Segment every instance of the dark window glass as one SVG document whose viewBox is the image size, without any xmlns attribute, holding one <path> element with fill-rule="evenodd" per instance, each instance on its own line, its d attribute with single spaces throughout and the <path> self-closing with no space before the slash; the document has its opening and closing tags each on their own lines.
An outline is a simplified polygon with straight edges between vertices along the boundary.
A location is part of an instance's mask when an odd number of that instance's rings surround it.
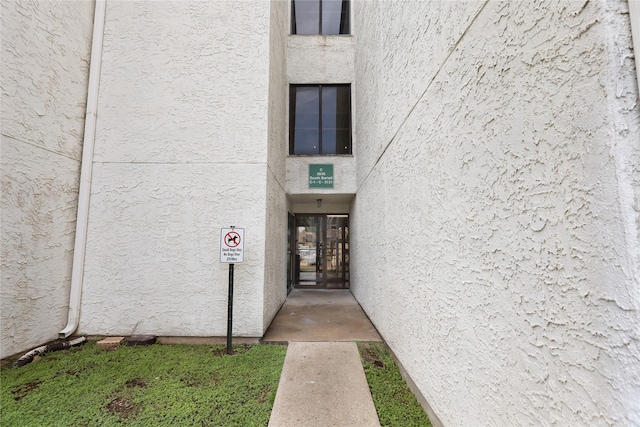
<svg viewBox="0 0 640 427">
<path fill-rule="evenodd" d="M 349 0 L 292 0 L 292 33 L 304 35 L 317 34 L 329 35 L 350 34 L 349 9 Z"/>
<path fill-rule="evenodd" d="M 350 30 L 349 25 L 349 2 L 346 0 L 323 0 L 322 5 L 322 34 L 332 35 L 343 34 L 349 34 Z"/>
<path fill-rule="evenodd" d="M 292 85 L 290 91 L 290 154 L 306 155 L 319 154 L 351 154 L 351 116 L 350 85 Z"/>
<path fill-rule="evenodd" d="M 294 9 L 294 34 L 310 35 L 311 34 L 319 34 L 320 10 L 320 0 L 294 0 L 293 11 Z"/>
<path fill-rule="evenodd" d="M 336 127 L 337 87 L 333 87 L 325 86 L 322 91 L 322 140 L 323 154 L 336 154 Z"/>
<path fill-rule="evenodd" d="M 295 91 L 294 111 L 295 111 L 294 141 L 296 141 L 296 154 L 319 154 L 320 116 L 320 87 L 297 87 Z"/>
</svg>

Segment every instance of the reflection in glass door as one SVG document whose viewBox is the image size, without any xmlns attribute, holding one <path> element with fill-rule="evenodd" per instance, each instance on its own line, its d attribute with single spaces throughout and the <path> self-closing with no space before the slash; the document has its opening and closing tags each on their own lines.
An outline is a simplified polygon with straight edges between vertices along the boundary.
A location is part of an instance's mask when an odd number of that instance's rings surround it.
<svg viewBox="0 0 640 427">
<path fill-rule="evenodd" d="M 349 247 L 348 238 L 348 215 L 329 215 L 325 217 L 325 226 L 326 224 L 324 239 L 325 243 L 324 250 L 325 281 L 328 287 L 349 288 L 348 273 L 348 251 Z"/>
<path fill-rule="evenodd" d="M 294 229 L 295 231 L 295 219 L 294 214 L 288 213 L 288 224 L 287 247 L 287 295 L 291 292 L 293 288 L 295 272 L 294 271 L 294 258 L 295 236 Z"/>
<path fill-rule="evenodd" d="M 349 254 L 348 231 L 348 215 L 295 215 L 295 246 L 296 254 L 294 262 L 294 283 L 297 288 L 349 288 Z"/>
</svg>

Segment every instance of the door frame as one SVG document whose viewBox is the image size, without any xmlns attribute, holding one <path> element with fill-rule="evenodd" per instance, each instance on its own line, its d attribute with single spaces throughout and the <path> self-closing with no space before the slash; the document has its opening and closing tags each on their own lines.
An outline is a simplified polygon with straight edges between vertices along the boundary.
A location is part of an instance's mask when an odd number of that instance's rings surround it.
<svg viewBox="0 0 640 427">
<path fill-rule="evenodd" d="M 341 214 L 300 214 L 294 215 L 294 220 L 288 224 L 294 228 L 290 232 L 291 241 L 289 246 L 292 250 L 290 256 L 292 280 L 291 285 L 297 289 L 349 289 L 349 213 Z M 300 247 L 301 241 L 298 233 L 301 227 L 316 228 L 311 234 L 315 235 L 314 242 L 315 250 L 311 249 L 306 254 L 300 253 L 305 249 Z M 311 265 L 311 259 L 315 255 L 315 276 L 306 280 L 301 280 L 301 274 L 307 273 L 309 275 L 312 271 L 301 272 L 301 264 L 308 262 L 307 267 Z M 335 227 L 331 229 L 331 237 L 329 237 L 330 217 L 339 218 Z M 311 225 L 299 225 L 299 220 L 305 218 L 313 218 Z M 334 265 L 339 276 L 330 275 L 328 265 Z"/>
<path fill-rule="evenodd" d="M 289 212 L 288 211 L 287 250 L 287 295 L 292 291 L 294 287 L 295 269 L 294 263 L 295 257 L 294 258 L 295 250 L 294 252 L 295 244 L 295 215 Z"/>
</svg>

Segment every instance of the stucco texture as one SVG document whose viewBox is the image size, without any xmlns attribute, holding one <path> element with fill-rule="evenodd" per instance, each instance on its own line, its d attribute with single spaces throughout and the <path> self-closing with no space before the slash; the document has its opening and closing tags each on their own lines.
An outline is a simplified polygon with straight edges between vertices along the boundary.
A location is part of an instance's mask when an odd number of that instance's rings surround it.
<svg viewBox="0 0 640 427">
<path fill-rule="evenodd" d="M 264 241 L 265 169 L 264 165 L 211 165 L 207 164 L 173 165 L 137 164 L 105 165 L 96 164 L 94 168 L 94 184 L 92 190 L 80 333 L 113 335 L 150 334 L 169 336 L 226 336 L 228 265 L 220 263 L 220 231 L 232 225 L 245 230 L 244 262 L 235 266 L 234 283 L 234 335 L 262 336 L 262 290 L 264 278 Z M 234 204 L 234 200 L 242 200 L 241 210 Z"/>
<path fill-rule="evenodd" d="M 122 334 L 145 333 L 174 336 L 226 336 L 228 265 L 220 263 L 220 230 L 231 225 L 245 229 L 245 261 L 235 267 L 233 335 L 259 337 L 264 331 L 265 308 L 271 317 L 284 296 L 271 291 L 282 274 L 276 266 L 265 267 L 265 231 L 285 219 L 266 222 L 267 213 L 284 208 L 267 161 L 269 133 L 270 2 L 259 1 L 183 2 L 108 2 L 107 9 L 84 283 L 79 332 L 90 334 Z M 272 283 L 265 287 L 265 270 Z"/>
<path fill-rule="evenodd" d="M 287 75 L 291 84 L 302 84 L 307 83 L 320 84 L 325 83 L 336 84 L 353 82 L 353 73 L 354 63 L 353 48 L 354 38 L 350 36 L 325 36 L 321 35 L 315 36 L 307 35 L 303 36 L 289 35 L 287 55 L 288 61 Z"/>
<path fill-rule="evenodd" d="M 288 108 L 286 70 L 287 66 L 286 51 L 287 24 L 289 2 L 284 1 L 272 1 L 270 5 L 270 25 L 269 44 L 270 48 L 269 65 L 269 129 L 267 157 L 267 186 L 265 244 L 265 272 L 263 306 L 263 333 L 268 327 L 286 298 L 287 275 L 286 271 L 287 243 L 287 203 L 285 189 L 286 170 L 285 165 L 285 158 L 287 151 L 287 133 L 286 120 Z"/>
<path fill-rule="evenodd" d="M 411 376 L 444 425 L 640 425 L 640 299 L 638 245 L 638 145 L 640 140 L 638 98 L 626 3 L 618 2 L 522 2 L 377 2 L 375 7 L 356 7 L 356 22 L 370 24 L 359 28 L 362 44 L 356 44 L 359 140 L 371 141 L 371 152 L 359 145 L 358 193 L 352 214 L 352 291 Z M 400 18 L 403 32 L 367 32 Z M 395 71 L 391 64 L 405 64 Z"/>
<path fill-rule="evenodd" d="M 289 84 L 351 84 L 352 100 L 352 118 L 357 115 L 354 87 L 354 43 L 356 38 L 351 35 L 330 36 L 320 35 L 289 35 L 287 45 L 287 66 L 286 73 Z M 323 198 L 326 207 L 327 203 L 332 203 L 332 196 L 337 195 L 342 198 L 346 195 L 356 195 L 356 132 L 352 132 L 352 155 L 295 155 L 286 157 L 286 191 L 292 198 L 297 213 L 310 210 L 320 213 L 317 209 L 316 198 Z M 334 186 L 330 189 L 309 188 L 308 180 L 309 174 L 309 164 L 334 164 Z M 332 212 L 348 212 L 348 205 L 346 209 Z M 314 197 L 297 197 L 301 195 Z"/>
<path fill-rule="evenodd" d="M 1 6 L 2 24 L 1 68 L 2 92 L 2 177 L 2 207 L 1 340 L 0 357 L 5 357 L 57 338 L 57 333 L 66 324 L 74 236 L 80 159 L 82 142 L 93 12 L 93 2 L 3 1 Z"/>
<path fill-rule="evenodd" d="M 175 163 L 249 163 L 266 161 L 266 150 L 269 71 L 269 2 L 255 0 L 242 2 L 224 1 L 209 2 L 195 1 L 150 1 L 108 2 L 107 8 L 96 142 L 94 161 L 110 163 L 134 162 Z"/>
</svg>

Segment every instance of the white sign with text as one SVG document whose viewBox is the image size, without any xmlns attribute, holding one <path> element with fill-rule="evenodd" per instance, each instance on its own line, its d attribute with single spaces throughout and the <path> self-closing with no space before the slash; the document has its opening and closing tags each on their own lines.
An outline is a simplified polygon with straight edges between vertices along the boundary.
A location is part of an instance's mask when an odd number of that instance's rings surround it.
<svg viewBox="0 0 640 427">
<path fill-rule="evenodd" d="M 244 229 L 236 228 L 225 228 L 221 230 L 221 238 L 220 261 L 223 263 L 229 263 L 234 264 L 243 262 L 244 246 Z"/>
</svg>

